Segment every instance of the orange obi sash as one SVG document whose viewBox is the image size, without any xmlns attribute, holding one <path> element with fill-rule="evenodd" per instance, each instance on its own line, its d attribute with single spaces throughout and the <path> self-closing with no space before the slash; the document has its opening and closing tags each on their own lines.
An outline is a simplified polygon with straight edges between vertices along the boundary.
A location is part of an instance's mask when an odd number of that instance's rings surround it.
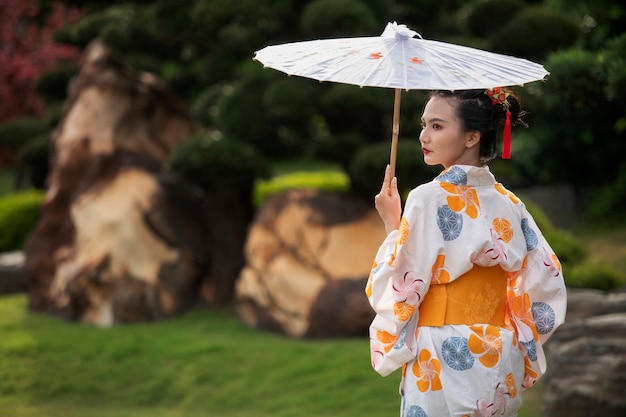
<svg viewBox="0 0 626 417">
<path fill-rule="evenodd" d="M 448 324 L 489 324 L 499 327 L 503 327 L 505 322 L 507 279 L 507 273 L 500 266 L 486 267 L 475 265 L 472 269 L 455 280 L 446 284 L 432 284 L 419 308 L 419 315 L 418 326 L 442 326 Z"/>
</svg>

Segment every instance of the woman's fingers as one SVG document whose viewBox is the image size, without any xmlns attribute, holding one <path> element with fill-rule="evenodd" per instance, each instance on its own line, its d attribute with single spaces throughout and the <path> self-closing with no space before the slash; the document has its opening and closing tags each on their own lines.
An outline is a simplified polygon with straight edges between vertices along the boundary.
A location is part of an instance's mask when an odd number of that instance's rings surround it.
<svg viewBox="0 0 626 417">
<path fill-rule="evenodd" d="M 383 182 L 381 188 L 381 193 L 386 192 L 388 192 L 390 184 L 390 167 L 388 164 L 385 169 L 384 177 Z"/>
</svg>

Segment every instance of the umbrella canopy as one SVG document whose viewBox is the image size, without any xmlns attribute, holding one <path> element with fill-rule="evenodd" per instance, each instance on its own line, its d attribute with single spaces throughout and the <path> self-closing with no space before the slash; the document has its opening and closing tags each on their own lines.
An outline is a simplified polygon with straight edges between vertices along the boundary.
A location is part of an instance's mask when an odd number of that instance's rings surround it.
<svg viewBox="0 0 626 417">
<path fill-rule="evenodd" d="M 496 87 L 518 85 L 544 79 L 549 73 L 539 64 L 523 59 L 494 53 L 478 49 L 436 41 L 422 39 L 418 33 L 395 23 L 388 23 L 381 36 L 328 39 L 307 41 L 268 46 L 256 52 L 254 59 L 266 66 L 293 75 L 310 78 L 320 81 L 329 81 L 362 86 L 395 88 L 394 114 L 391 159 L 392 173 L 395 166 L 395 155 L 399 130 L 400 91 L 413 89 L 432 90 L 489 89 Z"/>
</svg>

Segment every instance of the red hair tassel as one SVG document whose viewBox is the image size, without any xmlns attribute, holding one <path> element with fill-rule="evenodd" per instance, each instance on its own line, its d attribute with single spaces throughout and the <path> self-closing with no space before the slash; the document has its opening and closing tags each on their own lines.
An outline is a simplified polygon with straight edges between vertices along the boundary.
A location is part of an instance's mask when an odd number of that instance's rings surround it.
<svg viewBox="0 0 626 417">
<path fill-rule="evenodd" d="M 502 159 L 510 159 L 511 155 L 511 132 L 510 111 L 507 111 L 506 116 L 504 127 L 503 144 Z"/>
</svg>

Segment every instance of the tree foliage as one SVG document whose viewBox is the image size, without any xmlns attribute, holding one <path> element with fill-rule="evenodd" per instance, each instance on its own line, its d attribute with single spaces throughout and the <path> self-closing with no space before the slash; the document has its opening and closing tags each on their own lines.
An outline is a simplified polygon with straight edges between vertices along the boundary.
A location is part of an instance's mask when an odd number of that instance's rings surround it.
<svg viewBox="0 0 626 417">
<path fill-rule="evenodd" d="M 359 150 L 373 144 L 387 145 L 391 134 L 393 95 L 390 90 L 338 85 L 289 76 L 264 67 L 253 60 L 254 52 L 268 45 L 324 37 L 379 35 L 388 21 L 406 24 L 427 39 L 454 42 L 527 58 L 543 63 L 551 74 L 545 83 L 533 83 L 518 89 L 528 114 L 529 130 L 514 129 L 514 157 L 509 164 L 531 181 L 562 182 L 586 186 L 598 182 L 611 184 L 619 169 L 626 128 L 626 105 L 623 92 L 626 82 L 626 41 L 623 33 L 626 26 L 626 7 L 609 0 L 475 0 L 468 2 L 457 0 L 158 0 L 90 1 L 68 0 L 61 3 L 39 1 L 44 11 L 64 10 L 68 21 L 73 10 L 84 10 L 84 17 L 70 25 L 56 26 L 55 41 L 81 48 L 99 37 L 134 66 L 157 74 L 192 107 L 197 121 L 209 130 L 219 132 L 226 138 L 246 143 L 271 160 L 304 156 L 320 158 L 341 164 L 348 173 Z M 419 132 L 419 118 L 424 102 L 424 92 L 407 92 L 402 96 L 401 135 L 405 141 L 415 141 Z M 61 68 L 40 78 L 36 90 L 48 100 L 59 100 L 59 87 L 72 71 Z M 33 5 L 35 1 L 2 0 L 3 4 Z M 48 32 L 34 40 L 52 42 Z M 21 5 L 22 15 L 31 9 Z"/>
<path fill-rule="evenodd" d="M 45 108 L 44 103 L 34 92 L 34 83 L 38 76 L 51 69 L 61 61 L 74 61 L 78 56 L 78 48 L 57 43 L 53 39 L 53 32 L 64 24 L 78 20 L 81 14 L 78 8 L 67 5 L 61 2 L 44 2 L 39 3 L 35 0 L 0 0 L 0 121 L 27 114 L 41 114 Z"/>
</svg>

